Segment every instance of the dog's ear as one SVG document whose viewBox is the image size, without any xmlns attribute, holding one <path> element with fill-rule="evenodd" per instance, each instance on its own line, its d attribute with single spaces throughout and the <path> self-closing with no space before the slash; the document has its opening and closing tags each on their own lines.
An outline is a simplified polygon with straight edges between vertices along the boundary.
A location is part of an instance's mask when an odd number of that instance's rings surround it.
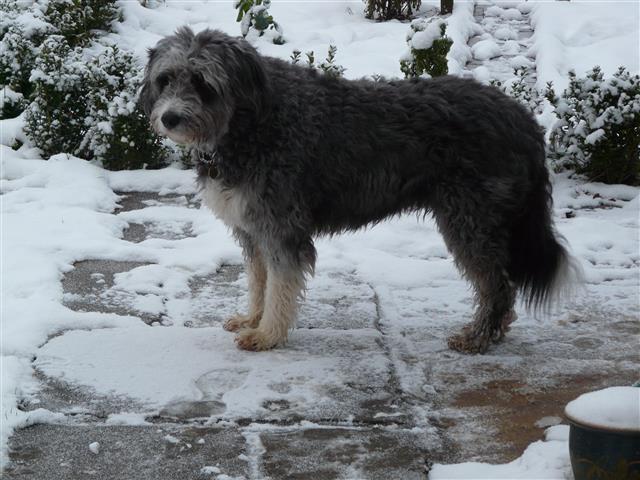
<svg viewBox="0 0 640 480">
<path fill-rule="evenodd" d="M 234 91 L 234 96 L 237 101 L 249 102 L 259 115 L 268 109 L 270 101 L 270 89 L 269 80 L 265 68 L 263 59 L 253 47 L 246 41 L 242 39 L 237 39 L 231 44 L 232 58 L 231 64 L 233 77 L 231 80 L 231 86 Z"/>
<path fill-rule="evenodd" d="M 145 71 L 141 89 L 138 96 L 138 104 L 147 116 L 149 116 L 155 102 L 152 92 L 150 74 L 153 63 L 157 56 L 157 50 L 152 48 L 153 49 L 148 49 L 148 60 Z"/>
<path fill-rule="evenodd" d="M 268 107 L 269 101 L 269 83 L 262 59 L 257 52 L 249 43 L 242 39 L 232 37 L 220 31 L 214 30 L 204 30 L 196 35 L 194 43 L 196 47 L 195 51 L 190 60 L 208 86 L 215 90 L 218 95 L 232 104 L 238 109 L 253 111 L 257 116 L 261 116 Z"/>
</svg>

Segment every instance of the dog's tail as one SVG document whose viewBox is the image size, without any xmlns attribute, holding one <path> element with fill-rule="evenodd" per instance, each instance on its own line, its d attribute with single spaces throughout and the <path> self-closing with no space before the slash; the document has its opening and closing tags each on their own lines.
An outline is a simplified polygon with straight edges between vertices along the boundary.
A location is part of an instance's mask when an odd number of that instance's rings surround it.
<svg viewBox="0 0 640 480">
<path fill-rule="evenodd" d="M 548 172 L 543 166 L 536 186 L 530 195 L 524 207 L 523 213 L 514 226 L 511 233 L 509 275 L 523 295 L 526 308 L 538 311 L 548 312 L 553 304 L 566 294 L 570 294 L 582 277 L 581 268 L 574 258 L 567 251 L 565 239 L 556 232 L 553 224 L 551 186 Z"/>
</svg>

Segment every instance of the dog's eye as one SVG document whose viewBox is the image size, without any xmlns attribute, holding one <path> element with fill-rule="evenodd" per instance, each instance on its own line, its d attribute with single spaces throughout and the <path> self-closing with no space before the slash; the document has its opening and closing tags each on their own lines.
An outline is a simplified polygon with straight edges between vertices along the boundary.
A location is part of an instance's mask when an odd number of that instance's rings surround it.
<svg viewBox="0 0 640 480">
<path fill-rule="evenodd" d="M 157 77 L 156 82 L 160 90 L 164 89 L 169 83 L 171 78 L 169 74 L 165 73 L 163 73 Z"/>
<path fill-rule="evenodd" d="M 211 101 L 217 96 L 216 91 L 209 85 L 208 85 L 200 75 L 192 75 L 192 83 L 194 88 L 196 92 L 204 102 Z"/>
</svg>

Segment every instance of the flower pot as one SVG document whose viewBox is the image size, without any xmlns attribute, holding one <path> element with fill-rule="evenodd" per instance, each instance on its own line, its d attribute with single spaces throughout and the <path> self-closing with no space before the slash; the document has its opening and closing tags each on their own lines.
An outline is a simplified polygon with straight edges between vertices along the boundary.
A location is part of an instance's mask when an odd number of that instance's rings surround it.
<svg viewBox="0 0 640 480">
<path fill-rule="evenodd" d="M 575 480 L 640 480 L 640 389 L 632 387 L 613 387 L 601 391 L 588 393 L 569 403 L 565 410 L 565 414 L 570 423 L 569 452 Z"/>
</svg>

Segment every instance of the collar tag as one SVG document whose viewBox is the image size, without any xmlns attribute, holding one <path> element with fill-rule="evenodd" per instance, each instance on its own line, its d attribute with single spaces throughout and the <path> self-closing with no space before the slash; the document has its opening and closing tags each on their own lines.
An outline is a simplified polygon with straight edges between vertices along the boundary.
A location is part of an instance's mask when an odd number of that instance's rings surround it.
<svg viewBox="0 0 640 480">
<path fill-rule="evenodd" d="M 215 179 L 219 176 L 218 161 L 217 151 L 210 152 L 202 151 L 198 151 L 198 157 L 199 161 L 206 170 L 207 174 L 210 178 Z"/>
</svg>

